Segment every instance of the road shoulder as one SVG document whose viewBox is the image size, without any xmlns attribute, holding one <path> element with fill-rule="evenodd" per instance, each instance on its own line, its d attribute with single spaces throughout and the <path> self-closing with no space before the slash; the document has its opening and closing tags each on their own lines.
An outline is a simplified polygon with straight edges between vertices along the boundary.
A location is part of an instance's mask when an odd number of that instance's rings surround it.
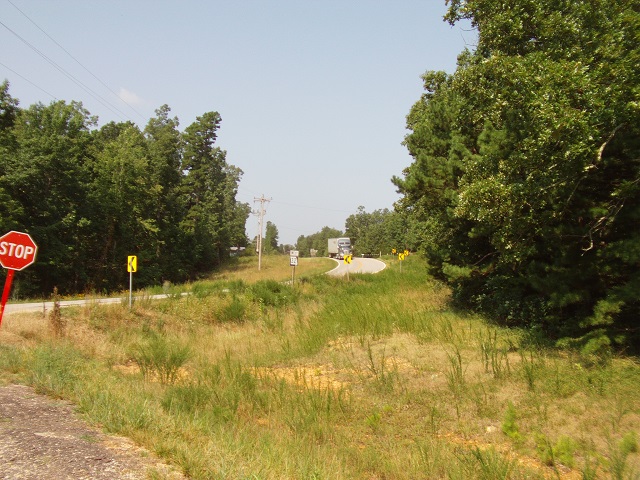
<svg viewBox="0 0 640 480">
<path fill-rule="evenodd" d="M 0 477 L 24 480 L 48 478 L 80 480 L 84 479 L 107 480 L 140 480 L 150 478 L 181 479 L 185 477 L 153 456 L 150 452 L 134 444 L 130 439 L 106 434 L 82 421 L 71 403 L 36 394 L 31 387 L 13 384 L 0 386 Z"/>
</svg>

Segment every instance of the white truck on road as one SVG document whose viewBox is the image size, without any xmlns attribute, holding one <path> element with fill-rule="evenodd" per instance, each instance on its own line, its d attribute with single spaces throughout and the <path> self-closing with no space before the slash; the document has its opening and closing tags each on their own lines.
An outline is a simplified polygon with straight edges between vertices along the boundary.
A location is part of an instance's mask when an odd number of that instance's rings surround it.
<svg viewBox="0 0 640 480">
<path fill-rule="evenodd" d="M 328 238 L 328 253 L 330 258 L 336 258 L 342 260 L 344 256 L 352 254 L 352 250 L 351 245 L 350 238 L 344 237 L 338 238 Z"/>
</svg>

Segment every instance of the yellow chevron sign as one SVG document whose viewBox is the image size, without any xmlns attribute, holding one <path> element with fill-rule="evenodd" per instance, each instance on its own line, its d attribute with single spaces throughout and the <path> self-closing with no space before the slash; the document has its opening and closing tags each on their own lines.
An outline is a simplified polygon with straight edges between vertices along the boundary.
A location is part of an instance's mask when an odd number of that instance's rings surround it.
<svg viewBox="0 0 640 480">
<path fill-rule="evenodd" d="M 137 272 L 137 256 L 128 256 L 127 265 L 127 272 L 132 273 L 133 271 L 133 273 Z"/>
</svg>

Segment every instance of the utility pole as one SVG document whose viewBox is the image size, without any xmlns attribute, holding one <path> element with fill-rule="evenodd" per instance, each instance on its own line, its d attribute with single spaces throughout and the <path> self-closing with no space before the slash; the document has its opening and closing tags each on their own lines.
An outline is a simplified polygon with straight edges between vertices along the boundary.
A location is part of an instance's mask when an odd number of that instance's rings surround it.
<svg viewBox="0 0 640 480">
<path fill-rule="evenodd" d="M 263 218 L 266 212 L 265 207 L 265 203 L 271 202 L 271 198 L 265 198 L 263 193 L 260 198 L 254 197 L 254 203 L 260 201 L 260 208 L 258 211 L 254 211 L 254 214 L 257 214 L 259 218 L 258 222 L 259 228 L 257 239 L 257 244 L 256 248 L 258 253 L 258 270 L 262 269 L 261 268 L 262 246 Z"/>
</svg>

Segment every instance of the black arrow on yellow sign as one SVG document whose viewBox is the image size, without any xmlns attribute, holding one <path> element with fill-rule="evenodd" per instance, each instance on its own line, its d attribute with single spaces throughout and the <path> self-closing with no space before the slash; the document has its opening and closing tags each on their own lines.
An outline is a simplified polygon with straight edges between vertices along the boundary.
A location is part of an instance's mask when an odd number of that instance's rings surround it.
<svg viewBox="0 0 640 480">
<path fill-rule="evenodd" d="M 127 265 L 127 272 L 132 273 L 133 271 L 133 273 L 137 272 L 137 256 L 128 256 Z"/>
</svg>

